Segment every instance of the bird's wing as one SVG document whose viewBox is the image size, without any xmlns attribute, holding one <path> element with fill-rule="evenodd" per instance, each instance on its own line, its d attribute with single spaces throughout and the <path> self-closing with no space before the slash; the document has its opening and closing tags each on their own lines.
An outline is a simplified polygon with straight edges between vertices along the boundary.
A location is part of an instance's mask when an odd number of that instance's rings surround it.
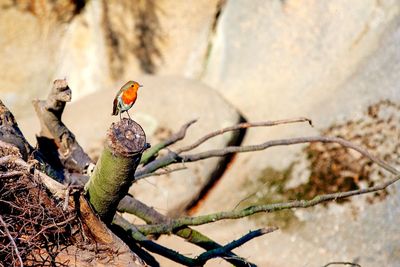
<svg viewBox="0 0 400 267">
<path fill-rule="evenodd" d="M 117 109 L 118 101 L 116 97 L 113 102 L 113 110 L 112 115 L 118 115 L 118 110 Z"/>
</svg>

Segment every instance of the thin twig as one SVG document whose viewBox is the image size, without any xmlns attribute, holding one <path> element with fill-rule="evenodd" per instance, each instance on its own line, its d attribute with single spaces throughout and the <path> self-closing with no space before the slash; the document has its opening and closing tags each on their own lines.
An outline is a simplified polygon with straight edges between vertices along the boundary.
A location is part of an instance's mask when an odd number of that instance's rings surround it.
<svg viewBox="0 0 400 267">
<path fill-rule="evenodd" d="M 293 123 L 302 122 L 308 122 L 312 127 L 312 122 L 310 119 L 303 117 L 299 117 L 301 118 L 285 119 L 283 120 L 269 121 L 252 123 L 248 122 L 242 123 L 215 131 L 208 134 L 199 139 L 191 145 L 181 148 L 176 151 L 177 154 L 191 150 L 197 147 L 203 143 L 211 138 L 222 134 L 231 131 L 233 131 L 255 127 L 265 127 L 276 126 L 276 125 Z"/>
<path fill-rule="evenodd" d="M 144 152 L 142 156 L 141 161 L 140 163 L 144 165 L 148 163 L 152 157 L 153 158 L 161 149 L 163 149 L 181 140 L 185 137 L 187 129 L 193 124 L 198 121 L 197 120 L 197 119 L 190 121 L 183 125 L 179 131 L 172 135 L 167 139 L 152 147 Z"/>
<path fill-rule="evenodd" d="M 179 167 L 172 169 L 168 169 L 156 172 L 154 172 L 135 177 L 135 181 L 149 177 L 154 176 L 159 176 L 182 170 L 187 169 L 186 165 L 181 167 Z"/>
<path fill-rule="evenodd" d="M 61 222 L 56 223 L 44 226 L 41 227 L 43 228 L 32 237 L 29 238 L 29 241 L 34 239 L 45 231 L 51 228 L 55 227 L 59 227 L 69 223 L 77 218 L 75 216 L 71 216 L 71 217 Z"/>
<path fill-rule="evenodd" d="M 21 257 L 17 246 L 15 242 L 8 229 L 7 225 L 4 221 L 2 216 L 0 214 L 0 223 L 3 225 L 5 232 L 7 235 L 14 249 L 16 255 L 20 263 L 20 266 L 23 267 L 23 261 Z"/>
<path fill-rule="evenodd" d="M 331 262 L 321 267 L 327 267 L 331 265 L 348 265 L 357 267 L 361 267 L 361 265 L 356 263 L 348 262 Z"/>
<path fill-rule="evenodd" d="M 0 173 L 0 178 L 8 178 L 16 176 L 20 176 L 26 173 L 22 172 L 23 171 L 10 171 L 5 173 Z"/>
<path fill-rule="evenodd" d="M 279 228 L 277 227 L 272 227 L 268 228 L 264 228 L 249 232 L 249 233 L 243 236 L 237 240 L 235 240 L 220 248 L 204 252 L 197 257 L 197 260 L 204 263 L 209 260 L 213 258 L 220 257 L 224 255 L 234 249 L 255 238 L 271 232 L 275 231 Z"/>
<path fill-rule="evenodd" d="M 65 196 L 63 206 L 63 211 L 67 211 L 69 202 L 69 198 L 71 189 L 70 186 L 68 186 L 65 191 Z"/>
<path fill-rule="evenodd" d="M 400 175 L 397 175 L 396 177 L 384 183 L 363 189 L 335 193 L 329 194 L 319 195 L 310 200 L 297 200 L 290 202 L 278 203 L 262 205 L 251 206 L 241 210 L 235 210 L 193 217 L 185 217 L 174 219 L 170 223 L 150 225 L 138 225 L 137 229 L 145 235 L 152 234 L 157 234 L 170 233 L 176 229 L 185 226 L 195 226 L 226 219 L 238 219 L 262 212 L 273 212 L 287 209 L 300 208 L 306 208 L 314 206 L 323 202 L 340 199 L 347 198 L 351 196 L 359 195 L 383 190 L 400 179 Z"/>
</svg>

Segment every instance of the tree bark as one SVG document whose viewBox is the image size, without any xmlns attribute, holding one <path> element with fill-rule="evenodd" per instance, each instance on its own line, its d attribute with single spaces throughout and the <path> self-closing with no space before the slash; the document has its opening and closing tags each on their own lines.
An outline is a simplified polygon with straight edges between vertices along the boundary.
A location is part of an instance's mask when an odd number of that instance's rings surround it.
<svg viewBox="0 0 400 267">
<path fill-rule="evenodd" d="M 125 118 L 119 122 L 113 123 L 107 133 L 107 139 L 105 143 L 103 151 L 93 173 L 85 187 L 86 189 L 86 195 L 92 205 L 103 221 L 107 223 L 111 223 L 119 202 L 127 193 L 134 180 L 134 173 L 140 161 L 142 153 L 147 147 L 145 133 L 139 124 L 131 120 Z"/>
<path fill-rule="evenodd" d="M 41 130 L 40 134 L 37 138 L 39 150 L 43 153 L 50 162 L 50 164 L 61 169 L 66 168 L 71 172 L 80 173 L 84 173 L 93 162 L 90 158 L 84 151 L 77 141 L 74 135 L 64 124 L 61 120 L 61 117 L 67 102 L 71 101 L 72 93 L 68 85 L 66 80 L 55 80 L 51 91 L 46 100 L 34 100 L 33 104 L 41 124 Z"/>
</svg>

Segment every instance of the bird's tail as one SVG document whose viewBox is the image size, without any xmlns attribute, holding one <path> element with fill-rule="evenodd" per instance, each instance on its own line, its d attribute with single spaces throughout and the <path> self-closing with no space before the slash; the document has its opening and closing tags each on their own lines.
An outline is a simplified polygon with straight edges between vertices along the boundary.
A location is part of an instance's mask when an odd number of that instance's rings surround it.
<svg viewBox="0 0 400 267">
<path fill-rule="evenodd" d="M 118 115 L 119 111 L 118 113 L 117 105 L 118 103 L 117 98 L 115 98 L 113 104 L 113 110 L 112 115 L 116 115 L 114 116 Z"/>
</svg>

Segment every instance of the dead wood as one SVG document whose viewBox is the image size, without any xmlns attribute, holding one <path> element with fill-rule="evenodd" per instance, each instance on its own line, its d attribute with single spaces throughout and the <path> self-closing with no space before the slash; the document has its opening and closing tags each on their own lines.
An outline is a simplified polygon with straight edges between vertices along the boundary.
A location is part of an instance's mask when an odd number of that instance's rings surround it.
<svg viewBox="0 0 400 267">
<path fill-rule="evenodd" d="M 72 92 L 68 85 L 66 80 L 55 80 L 52 88 L 47 100 L 34 100 L 33 103 L 41 124 L 41 130 L 40 134 L 37 138 L 39 151 L 46 155 L 48 159 L 53 159 L 52 165 L 67 169 L 71 172 L 84 173 L 93 163 L 89 156 L 84 151 L 77 141 L 74 135 L 64 124 L 61 120 L 63 111 L 67 102 L 71 101 Z"/>
<path fill-rule="evenodd" d="M 9 174 L 0 178 L 0 212 L 3 222 L 0 226 L 0 261 L 10 265 L 19 263 L 21 258 L 23 264 L 30 266 L 34 265 L 49 266 L 146 266 L 143 262 L 116 236 L 106 227 L 92 210 L 87 201 L 81 196 L 79 191 L 68 197 L 67 210 L 63 209 L 66 186 L 62 185 L 43 173 L 34 168 L 35 162 L 27 162 L 18 156 L 16 148 L 4 142 L 0 142 L 1 151 L 11 151 L 12 155 L 1 155 L 0 162 L 0 172 Z"/>
</svg>

